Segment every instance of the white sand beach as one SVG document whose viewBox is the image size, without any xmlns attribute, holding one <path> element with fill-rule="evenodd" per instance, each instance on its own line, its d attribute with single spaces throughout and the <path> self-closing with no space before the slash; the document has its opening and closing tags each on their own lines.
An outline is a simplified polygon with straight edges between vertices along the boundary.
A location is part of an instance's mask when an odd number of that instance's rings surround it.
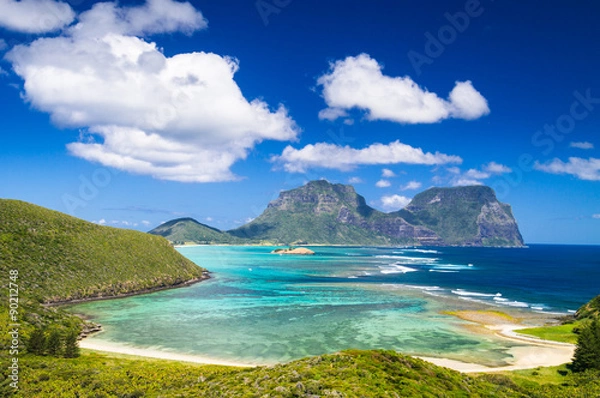
<svg viewBox="0 0 600 398">
<path fill-rule="evenodd" d="M 185 362 L 189 362 L 202 364 L 238 367 L 253 367 L 257 365 L 208 358 L 194 355 L 175 353 L 166 351 L 143 348 L 138 348 L 119 344 L 87 339 L 83 339 L 79 343 L 80 348 L 103 352 L 116 353 L 134 356 L 144 357 Z"/>
<path fill-rule="evenodd" d="M 484 326 L 501 337 L 521 342 L 528 345 L 515 347 L 508 351 L 512 358 L 507 358 L 507 362 L 512 364 L 505 366 L 493 367 L 445 358 L 426 357 L 420 356 L 416 357 L 434 364 L 465 373 L 486 372 L 495 372 L 528 369 L 547 366 L 557 366 L 571 361 L 576 346 L 569 344 L 549 341 L 518 335 L 515 331 L 525 326 L 508 323 L 500 325 L 494 324 Z M 193 355 L 176 353 L 152 349 L 138 348 L 115 343 L 111 343 L 95 340 L 85 339 L 80 342 L 80 347 L 85 349 L 144 357 L 212 365 L 217 365 L 239 367 L 253 367 L 258 365 L 254 364 L 227 361 Z"/>
<path fill-rule="evenodd" d="M 503 315 L 489 311 L 458 311 L 455 315 L 460 318 L 479 325 L 484 329 L 500 337 L 527 345 L 514 347 L 508 351 L 512 358 L 506 359 L 510 365 L 498 367 L 490 367 L 482 365 L 443 358 L 425 357 L 418 357 L 434 364 L 467 373 L 482 372 L 493 372 L 519 370 L 550 366 L 557 366 L 571 361 L 575 350 L 575 345 L 566 343 L 550 341 L 518 334 L 518 330 L 530 327 L 519 324 L 509 316 Z"/>
</svg>

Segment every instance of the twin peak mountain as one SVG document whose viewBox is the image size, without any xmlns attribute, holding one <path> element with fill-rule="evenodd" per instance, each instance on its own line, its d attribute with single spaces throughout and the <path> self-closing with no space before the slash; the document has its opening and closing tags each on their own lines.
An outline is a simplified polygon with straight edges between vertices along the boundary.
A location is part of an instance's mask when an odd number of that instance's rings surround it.
<svg viewBox="0 0 600 398">
<path fill-rule="evenodd" d="M 395 245 L 452 246 L 488 246 L 523 247 L 523 240 L 509 205 L 498 202 L 493 190 L 485 186 L 470 186 L 450 188 L 432 188 L 416 195 L 404 209 L 389 213 L 383 213 L 367 205 L 364 197 L 358 195 L 353 186 L 330 183 L 324 180 L 312 181 L 301 187 L 280 193 L 279 197 L 270 203 L 261 215 L 249 223 L 233 230 L 223 231 L 202 224 L 191 218 L 176 219 L 165 223 L 152 230 L 151 234 L 160 235 L 178 244 L 188 242 L 209 244 L 214 243 L 242 244 L 246 243 L 281 244 L 317 244 L 390 246 Z"/>
</svg>

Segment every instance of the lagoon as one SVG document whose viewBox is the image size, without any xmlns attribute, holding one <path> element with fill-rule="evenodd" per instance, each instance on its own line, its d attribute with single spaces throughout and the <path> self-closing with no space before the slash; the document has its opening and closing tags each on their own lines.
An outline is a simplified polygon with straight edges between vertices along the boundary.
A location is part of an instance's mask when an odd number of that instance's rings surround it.
<svg viewBox="0 0 600 398">
<path fill-rule="evenodd" d="M 103 325 L 106 331 L 90 338 L 90 342 L 116 344 L 177 354 L 195 355 L 219 361 L 249 364 L 272 364 L 351 348 L 370 349 L 393 349 L 407 354 L 447 358 L 493 366 L 511 363 L 511 352 L 524 343 L 503 339 L 491 334 L 471 333 L 467 322 L 443 313 L 448 310 L 492 308 L 536 319 L 572 312 L 600 292 L 600 246 L 567 246 L 534 245 L 523 249 L 477 248 L 428 248 L 310 247 L 317 254 L 313 256 L 272 255 L 273 246 L 199 246 L 178 248 L 182 254 L 211 271 L 211 279 L 189 287 L 114 300 L 92 302 L 70 306 L 71 311 L 84 314 Z"/>
</svg>

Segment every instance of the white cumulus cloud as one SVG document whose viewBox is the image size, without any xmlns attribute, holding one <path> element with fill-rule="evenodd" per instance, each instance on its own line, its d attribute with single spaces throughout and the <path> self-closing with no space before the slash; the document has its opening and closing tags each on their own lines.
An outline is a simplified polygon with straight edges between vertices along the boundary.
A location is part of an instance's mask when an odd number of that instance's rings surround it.
<svg viewBox="0 0 600 398">
<path fill-rule="evenodd" d="M 422 184 L 419 182 L 414 180 L 409 182 L 400 188 L 403 190 L 415 190 L 421 188 Z"/>
<path fill-rule="evenodd" d="M 348 180 L 349 184 L 356 184 L 363 183 L 363 180 L 359 177 L 352 177 Z"/>
<path fill-rule="evenodd" d="M 512 172 L 512 169 L 507 166 L 492 161 L 483 167 L 484 170 L 489 173 L 494 174 L 503 174 Z"/>
<path fill-rule="evenodd" d="M 247 100 L 233 78 L 240 66 L 237 59 L 212 53 L 200 52 L 179 54 L 168 57 L 154 44 L 134 35 L 173 32 L 191 33 L 208 25 L 202 15 L 189 4 L 168 0 L 151 0 L 142 6 L 119 8 L 113 3 L 99 3 L 79 17 L 79 22 L 59 37 L 38 39 L 29 45 L 16 47 L 7 54 L 15 72 L 24 79 L 25 98 L 35 108 L 50 114 L 55 124 L 73 128 L 86 128 L 82 141 L 67 145 L 71 153 L 87 160 L 134 173 L 153 176 L 158 179 L 188 182 L 209 182 L 234 180 L 239 178 L 229 170 L 234 163 L 245 158 L 254 145 L 264 140 L 295 140 L 299 130 L 282 105 L 273 110 L 261 99 Z"/>
<path fill-rule="evenodd" d="M 592 143 L 588 142 L 570 142 L 569 147 L 581 149 L 585 150 L 594 149 L 594 145 Z"/>
<path fill-rule="evenodd" d="M 13 31 L 24 33 L 38 34 L 56 31 L 73 22 L 75 17 L 75 13 L 67 3 L 59 1 L 49 0 L 0 0 L 0 27 Z"/>
<path fill-rule="evenodd" d="M 317 82 L 323 89 L 323 96 L 328 107 L 319 113 L 320 118 L 329 120 L 346 115 L 347 110 L 357 108 L 366 111 L 368 120 L 387 120 L 400 123 L 435 123 L 447 118 L 476 119 L 490 112 L 486 99 L 475 89 L 470 81 L 457 82 L 446 100 L 422 88 L 409 77 L 391 77 L 383 74 L 381 65 L 367 54 L 355 55 L 331 64 L 328 72 L 320 77 Z"/>
<path fill-rule="evenodd" d="M 394 211 L 399 210 L 403 208 L 410 203 L 411 199 L 407 197 L 395 194 L 391 195 L 382 196 L 380 200 L 383 209 L 387 211 Z"/>
<path fill-rule="evenodd" d="M 541 171 L 553 174 L 567 174 L 572 175 L 582 180 L 596 181 L 600 181 L 600 159 L 592 158 L 587 159 L 575 157 L 570 157 L 567 162 L 565 162 L 557 158 L 545 163 L 535 162 L 534 168 Z"/>
<path fill-rule="evenodd" d="M 311 168 L 322 168 L 335 169 L 343 171 L 349 171 L 360 165 L 372 165 L 395 164 L 403 163 L 408 164 L 437 165 L 451 163 L 461 163 L 462 159 L 458 156 L 439 153 L 426 153 L 420 148 L 415 148 L 397 141 L 387 144 L 376 143 L 362 149 L 355 149 L 348 146 L 342 146 L 326 143 L 309 144 L 300 150 L 287 145 L 280 156 L 272 156 L 272 161 L 282 165 L 286 171 L 302 173 Z"/>
<path fill-rule="evenodd" d="M 453 174 L 451 180 L 451 185 L 457 186 L 483 185 L 482 180 L 486 180 L 494 175 L 498 175 L 512 172 L 512 168 L 493 161 L 480 167 L 480 169 L 476 168 L 472 168 L 463 173 L 459 168 L 449 168 L 446 170 Z"/>
<path fill-rule="evenodd" d="M 383 180 L 381 180 L 377 181 L 376 186 L 377 187 L 381 188 L 385 188 L 391 186 L 391 185 L 390 181 L 381 179 Z"/>
<path fill-rule="evenodd" d="M 395 173 L 392 170 L 385 168 L 383 169 L 382 170 L 382 177 L 388 178 L 395 177 Z"/>
</svg>

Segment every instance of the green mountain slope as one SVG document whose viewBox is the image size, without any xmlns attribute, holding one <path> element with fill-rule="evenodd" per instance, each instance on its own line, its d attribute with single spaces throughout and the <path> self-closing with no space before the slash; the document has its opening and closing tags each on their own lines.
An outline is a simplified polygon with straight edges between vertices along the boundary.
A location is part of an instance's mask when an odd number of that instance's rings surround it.
<svg viewBox="0 0 600 398">
<path fill-rule="evenodd" d="M 353 187 L 321 180 L 310 182 L 302 187 L 282 192 L 277 200 L 272 201 L 261 215 L 248 224 L 228 232 L 233 235 L 243 238 L 286 244 L 301 242 L 313 244 L 386 245 L 435 245 L 522 246 L 523 242 L 509 205 L 498 203 L 492 188 L 480 186 L 451 188 L 434 188 L 417 195 L 404 210 L 385 214 L 368 206 L 364 198 L 356 193 Z"/>
<path fill-rule="evenodd" d="M 191 218 L 181 218 L 166 222 L 148 232 L 150 234 L 163 236 L 172 242 L 179 244 L 183 244 L 187 242 L 210 244 L 241 243 L 242 239 L 239 238 L 217 229 L 201 223 Z"/>
<path fill-rule="evenodd" d="M 7 275 L 10 269 L 18 270 L 21 291 L 41 302 L 52 302 L 117 295 L 176 285 L 203 277 L 203 269 L 199 267 L 175 251 L 165 239 L 139 232 L 96 225 L 64 214 L 20 201 L 10 200 L 0 200 L 0 265 L 3 275 Z"/>
<path fill-rule="evenodd" d="M 467 186 L 451 188 L 432 188 L 415 196 L 408 206 L 394 214 L 403 218 L 412 224 L 425 227 L 435 232 L 446 244 L 453 245 L 498 246 L 523 246 L 523 241 L 509 205 L 498 202 L 494 192 L 491 188 L 484 186 Z"/>
<path fill-rule="evenodd" d="M 412 239 L 402 239 L 378 233 L 373 229 L 372 224 L 384 215 L 367 205 L 364 198 L 356 193 L 353 187 L 340 184 L 332 184 L 323 180 L 310 182 L 302 187 L 287 191 L 281 192 L 279 198 L 271 202 L 263 213 L 250 223 L 228 232 L 233 235 L 243 238 L 287 244 L 298 242 L 305 242 L 315 244 L 347 244 L 370 245 L 385 245 L 403 243 L 412 243 Z"/>
</svg>

